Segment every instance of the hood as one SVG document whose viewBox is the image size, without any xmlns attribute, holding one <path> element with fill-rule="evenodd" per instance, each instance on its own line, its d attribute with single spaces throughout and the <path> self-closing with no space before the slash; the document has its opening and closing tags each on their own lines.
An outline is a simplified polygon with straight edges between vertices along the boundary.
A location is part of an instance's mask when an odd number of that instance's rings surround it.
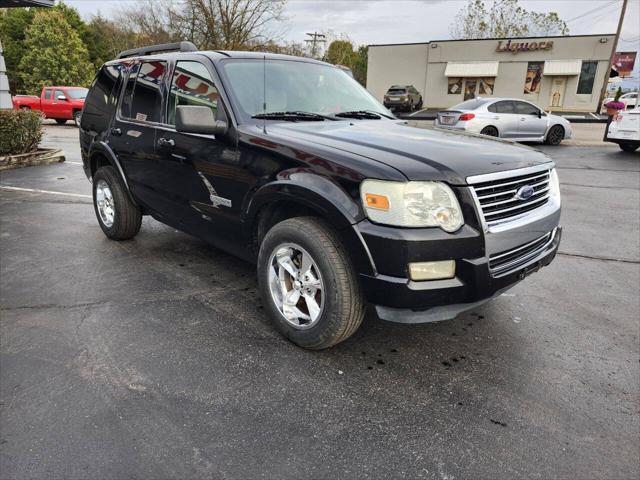
<svg viewBox="0 0 640 480">
<path fill-rule="evenodd" d="M 478 135 L 412 127 L 403 121 L 389 120 L 355 120 L 351 121 L 289 123 L 273 123 L 267 126 L 268 134 L 285 139 L 293 137 L 300 142 L 307 142 L 350 152 L 387 165 L 398 170 L 409 180 L 440 180 L 456 185 L 464 185 L 469 176 L 505 171 L 552 162 L 548 156 L 534 149 L 507 141 Z"/>
</svg>

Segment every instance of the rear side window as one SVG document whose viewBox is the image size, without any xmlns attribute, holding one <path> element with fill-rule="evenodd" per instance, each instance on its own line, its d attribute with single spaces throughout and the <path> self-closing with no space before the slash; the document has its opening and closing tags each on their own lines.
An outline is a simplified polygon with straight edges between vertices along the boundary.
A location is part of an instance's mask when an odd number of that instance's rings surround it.
<svg viewBox="0 0 640 480">
<path fill-rule="evenodd" d="M 176 65 L 172 80 L 167 108 L 167 123 L 173 125 L 175 122 L 175 111 L 177 106 L 182 105 L 205 106 L 211 108 L 215 116 L 217 112 L 219 93 L 210 74 L 204 65 L 199 62 L 193 61 L 179 61 Z"/>
<path fill-rule="evenodd" d="M 82 129 L 100 132 L 106 130 L 109 125 L 114 112 L 117 99 L 116 94 L 117 90 L 116 86 L 121 76 L 121 65 L 105 65 L 99 71 L 87 95 L 83 109 L 81 124 Z"/>
<path fill-rule="evenodd" d="M 50 89 L 46 89 L 45 92 L 45 100 L 51 100 L 52 96 L 52 90 Z"/>
<path fill-rule="evenodd" d="M 536 107 L 528 103 L 524 102 L 515 102 L 516 108 L 517 113 L 523 115 L 538 115 L 539 109 Z"/>
<path fill-rule="evenodd" d="M 147 61 L 133 66 L 128 79 L 123 98 L 121 110 L 121 116 L 139 121 L 154 122 L 159 122 L 161 119 L 161 106 L 162 102 L 161 87 L 163 78 L 166 71 L 166 62 L 162 61 Z"/>
<path fill-rule="evenodd" d="M 501 101 L 493 104 L 488 107 L 488 110 L 493 113 L 501 113 L 514 114 L 516 113 L 515 108 L 512 101 Z"/>
</svg>

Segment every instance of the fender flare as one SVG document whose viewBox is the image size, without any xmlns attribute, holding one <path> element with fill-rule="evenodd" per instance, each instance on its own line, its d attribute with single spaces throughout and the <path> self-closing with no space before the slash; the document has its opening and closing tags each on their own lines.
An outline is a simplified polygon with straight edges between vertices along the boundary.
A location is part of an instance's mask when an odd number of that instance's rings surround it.
<svg viewBox="0 0 640 480">
<path fill-rule="evenodd" d="M 360 203 L 355 200 L 343 189 L 337 184 L 328 178 L 311 172 L 301 172 L 280 174 L 276 180 L 257 189 L 242 209 L 243 225 L 246 238 L 251 238 L 253 228 L 258 214 L 262 208 L 271 203 L 282 202 L 300 205 L 316 212 L 336 229 L 350 254 L 358 273 L 375 274 L 375 267 L 367 247 L 355 225 L 366 217 Z"/>
<path fill-rule="evenodd" d="M 110 164 L 117 172 L 124 185 L 126 193 L 134 205 L 138 206 L 138 204 L 131 193 L 130 188 L 123 169 L 116 155 L 107 143 L 103 141 L 92 143 L 89 153 L 89 165 L 90 173 L 93 174 L 92 164 L 96 155 L 100 155 L 106 158 Z"/>
</svg>

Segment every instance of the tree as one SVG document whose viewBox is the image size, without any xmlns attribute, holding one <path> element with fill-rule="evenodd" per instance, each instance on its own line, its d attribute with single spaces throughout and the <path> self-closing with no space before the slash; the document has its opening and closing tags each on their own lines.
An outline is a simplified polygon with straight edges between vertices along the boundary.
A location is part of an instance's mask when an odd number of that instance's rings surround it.
<svg viewBox="0 0 640 480">
<path fill-rule="evenodd" d="M 275 36 L 269 29 L 281 18 L 287 0 L 141 0 L 138 4 L 123 11 L 118 20 L 136 34 L 136 41 L 142 45 L 146 43 L 161 43 L 186 39 L 193 42 L 199 49 L 219 49 L 232 50 L 249 48 L 255 49 L 272 44 Z"/>
<path fill-rule="evenodd" d="M 488 10 L 483 0 L 469 0 L 467 4 L 459 11 L 450 27 L 450 32 L 453 38 L 459 39 L 501 38 L 505 37 L 534 36 L 566 35 L 570 32 L 567 25 L 556 12 L 541 13 L 526 10 L 518 4 L 518 0 L 494 0 Z"/>
<path fill-rule="evenodd" d="M 89 59 L 89 55 L 78 34 L 68 23 L 60 11 L 38 11 L 26 32 L 25 45 L 25 54 L 19 64 L 20 74 L 25 90 L 31 93 L 39 93 L 43 85 L 66 85 L 89 86 L 94 74 L 94 68 Z"/>
<path fill-rule="evenodd" d="M 352 42 L 348 40 L 335 40 L 330 43 L 325 54 L 325 61 L 337 65 L 343 65 L 352 68 L 355 60 L 355 54 Z"/>
<path fill-rule="evenodd" d="M 24 86 L 18 68 L 20 61 L 26 53 L 25 39 L 26 31 L 31 24 L 35 13 L 35 9 L 13 8 L 0 9 L 0 38 L 3 48 L 3 53 L 9 78 L 10 91 L 14 93 L 24 93 Z"/>
<path fill-rule="evenodd" d="M 367 70 L 368 62 L 368 46 L 360 46 L 355 54 L 354 62 L 352 68 L 351 66 L 355 78 L 360 84 L 366 87 Z"/>
</svg>

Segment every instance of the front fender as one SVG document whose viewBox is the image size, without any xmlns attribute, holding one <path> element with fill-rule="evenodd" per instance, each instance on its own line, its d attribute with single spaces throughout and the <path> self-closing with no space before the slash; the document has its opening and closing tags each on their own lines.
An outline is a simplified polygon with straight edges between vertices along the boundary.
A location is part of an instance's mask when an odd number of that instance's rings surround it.
<svg viewBox="0 0 640 480">
<path fill-rule="evenodd" d="M 250 238 L 251 231 L 257 219 L 257 215 L 263 207 L 275 202 L 281 202 L 303 206 L 315 212 L 332 226 L 339 234 L 359 273 L 375 274 L 375 269 L 365 243 L 354 225 L 363 220 L 365 215 L 359 201 L 350 196 L 341 186 L 330 179 L 309 171 L 302 171 L 296 169 L 292 171 L 286 171 L 279 174 L 276 180 L 257 189 L 243 210 L 243 222 L 245 229 L 246 238 Z"/>
</svg>

